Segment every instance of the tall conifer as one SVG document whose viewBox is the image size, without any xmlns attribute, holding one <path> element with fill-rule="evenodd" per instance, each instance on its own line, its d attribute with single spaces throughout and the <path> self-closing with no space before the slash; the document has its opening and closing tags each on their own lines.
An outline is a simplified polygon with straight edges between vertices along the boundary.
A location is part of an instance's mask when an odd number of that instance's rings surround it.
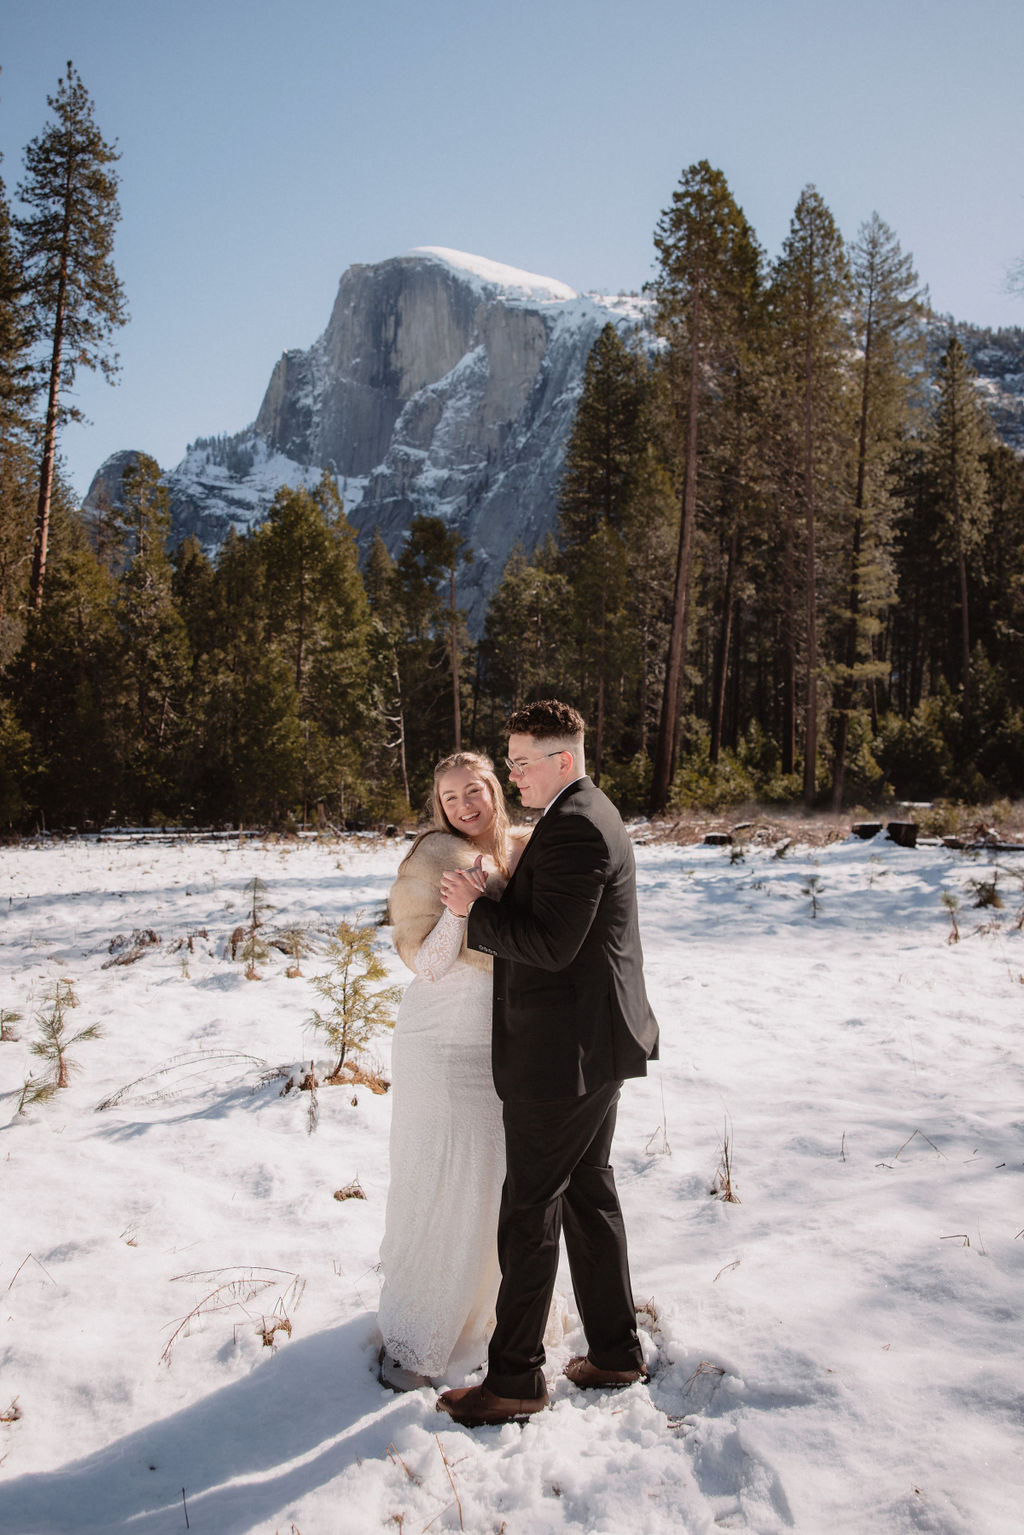
<svg viewBox="0 0 1024 1535">
<path fill-rule="evenodd" d="M 576 661 L 575 694 L 589 721 L 594 781 L 600 783 L 609 728 L 625 703 L 625 689 L 615 685 L 627 669 L 625 611 L 629 593 L 629 557 L 637 488 L 648 439 L 646 370 L 640 356 L 626 345 L 610 323 L 601 332 L 588 357 L 581 396 L 567 450 L 565 472 L 560 491 L 559 534 L 571 599 L 563 624 L 572 635 Z"/>
<path fill-rule="evenodd" d="M 794 509 L 802 511 L 803 605 L 804 801 L 810 806 L 815 796 L 818 737 L 818 695 L 820 676 L 818 621 L 819 527 L 830 506 L 841 445 L 841 408 L 845 338 L 843 320 L 849 292 L 849 271 L 841 234 L 816 188 L 807 186 L 798 201 L 783 250 L 773 272 L 772 303 L 778 334 L 780 399 L 784 430 L 790 448 L 787 527 L 786 687 L 790 703 L 786 735 L 791 752 L 795 714 L 796 670 L 796 577 Z"/>
<path fill-rule="evenodd" d="M 4 183 L 0 177 L 0 673 L 17 650 L 22 636 L 27 566 L 31 557 L 32 509 L 32 423 L 30 409 L 34 393 L 31 351 L 31 331 Z"/>
<path fill-rule="evenodd" d="M 127 561 L 118 579 L 118 612 L 124 647 L 124 700 L 121 716 L 123 762 L 126 776 L 126 805 L 146 819 L 155 810 L 168 811 L 176 794 L 190 670 L 187 632 L 173 594 L 173 567 L 166 547 L 170 526 L 169 498 L 156 461 L 142 453 L 123 476 L 118 514 L 124 534 Z"/>
<path fill-rule="evenodd" d="M 54 121 L 25 149 L 25 177 L 17 192 L 28 212 L 15 220 L 34 321 L 46 353 L 46 408 L 39 475 L 30 605 L 37 612 L 43 601 L 57 432 L 62 420 L 81 418 L 78 410 L 63 403 L 63 395 L 71 388 L 78 367 L 99 368 L 112 379 L 118 362 L 109 345 L 114 332 L 127 318 L 124 295 L 112 259 L 115 227 L 120 217 L 115 166 L 120 153 L 103 139 L 93 117 L 93 104 L 70 60 L 56 96 L 48 98 Z"/>
<path fill-rule="evenodd" d="M 939 362 L 938 397 L 928 438 L 927 458 L 936 488 L 947 543 L 955 561 L 959 616 L 961 711 L 966 724 L 972 712 L 971 637 L 969 602 L 969 563 L 987 534 L 990 514 L 984 456 L 994 437 L 990 420 L 976 393 L 976 374 L 959 339 L 953 335 Z"/>
<path fill-rule="evenodd" d="M 922 359 L 925 301 L 911 257 L 903 253 L 892 229 L 875 213 L 862 226 L 851 248 L 851 331 L 855 350 L 852 365 L 856 404 L 855 445 L 851 471 L 853 490 L 841 555 L 848 583 L 834 665 L 836 729 L 833 763 L 833 810 L 842 806 L 851 711 L 862 686 L 886 676 L 886 661 L 873 656 L 872 640 L 884 612 L 895 598 L 891 552 L 893 521 L 891 484 L 894 467 L 913 414 L 914 374 Z"/>
<path fill-rule="evenodd" d="M 695 530 L 703 449 L 702 432 L 721 386 L 722 372 L 734 366 L 745 296 L 759 271 L 760 254 L 755 237 L 721 173 L 703 160 L 684 172 L 669 209 L 663 212 L 655 234 L 660 270 L 653 287 L 657 303 L 657 325 L 668 346 L 673 411 L 682 471 L 682 497 L 671 624 L 650 801 L 652 813 L 665 809 L 674 765 L 683 685 Z"/>
</svg>

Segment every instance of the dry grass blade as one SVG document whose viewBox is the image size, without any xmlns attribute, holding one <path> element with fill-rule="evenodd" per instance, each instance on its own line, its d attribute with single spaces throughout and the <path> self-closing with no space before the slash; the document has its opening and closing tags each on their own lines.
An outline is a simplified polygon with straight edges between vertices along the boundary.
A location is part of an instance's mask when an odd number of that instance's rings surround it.
<svg viewBox="0 0 1024 1535">
<path fill-rule="evenodd" d="M 709 1193 L 724 1202 L 738 1204 L 740 1200 L 732 1185 L 732 1156 L 728 1131 L 723 1134 L 723 1141 L 718 1168 L 713 1179 Z"/>
<path fill-rule="evenodd" d="M 708 1361 L 701 1361 L 686 1382 L 684 1386 L 684 1393 L 690 1394 L 699 1378 L 706 1376 L 716 1377 L 720 1380 L 725 1374 L 724 1368 L 713 1364 Z"/>
<path fill-rule="evenodd" d="M 394 1443 L 390 1442 L 385 1452 L 392 1463 L 396 1463 L 401 1466 L 407 1477 L 411 1481 L 416 1485 L 421 1485 L 422 1479 L 409 1469 Z"/>
<path fill-rule="evenodd" d="M 897 1160 L 901 1154 L 906 1148 L 916 1137 L 920 1136 L 940 1157 L 944 1157 L 944 1154 L 920 1129 L 916 1129 L 903 1143 L 893 1157 L 893 1161 Z"/>
<path fill-rule="evenodd" d="M 96 1105 L 96 1111 L 101 1112 L 126 1102 L 136 1106 L 147 1106 L 172 1100 L 187 1093 L 194 1078 L 209 1077 L 212 1067 L 222 1072 L 226 1064 L 238 1064 L 264 1071 L 267 1065 L 265 1060 L 245 1053 L 228 1050 L 201 1050 L 176 1056 L 119 1089 Z M 155 1086 L 162 1079 L 170 1079 L 165 1086 Z"/>
<path fill-rule="evenodd" d="M 30 1251 L 22 1261 L 12 1278 L 7 1288 L 9 1292 L 13 1287 L 22 1270 L 30 1260 L 37 1265 L 50 1283 L 56 1286 L 57 1282 L 53 1278 L 43 1264 Z"/>
<path fill-rule="evenodd" d="M 300 1276 L 282 1270 L 250 1268 L 237 1273 L 235 1277 L 216 1285 L 177 1325 L 160 1357 L 160 1363 L 169 1364 L 175 1343 L 181 1338 L 189 1336 L 192 1325 L 204 1315 L 239 1307 L 244 1310 L 247 1302 L 264 1291 L 280 1284 L 282 1278 L 287 1277 L 290 1282 L 283 1290 L 275 1308 L 282 1317 L 281 1328 L 285 1320 L 284 1309 L 290 1295 L 293 1308 L 301 1297 L 306 1282 Z M 229 1269 L 174 1275 L 175 1281 L 211 1280 L 224 1273 L 232 1273 Z M 290 1321 L 286 1330 L 290 1334 Z"/>
<path fill-rule="evenodd" d="M 458 1512 L 460 1530 L 465 1530 L 461 1503 L 455 1483 L 450 1463 L 441 1445 L 439 1437 L 435 1434 L 435 1438 L 454 1498 L 454 1504 Z M 452 1505 L 448 1504 L 423 1527 L 423 1535 Z"/>
</svg>

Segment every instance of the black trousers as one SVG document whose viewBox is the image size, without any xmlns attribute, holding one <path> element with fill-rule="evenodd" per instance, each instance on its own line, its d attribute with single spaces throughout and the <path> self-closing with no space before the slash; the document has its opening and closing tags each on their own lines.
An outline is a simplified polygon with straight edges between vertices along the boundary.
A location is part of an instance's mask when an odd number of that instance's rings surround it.
<svg viewBox="0 0 1024 1535">
<path fill-rule="evenodd" d="M 500 1396 L 537 1397 L 545 1391 L 543 1339 L 558 1267 L 560 1236 L 563 1230 L 575 1297 L 593 1362 L 606 1370 L 642 1369 L 643 1359 L 637 1335 L 624 1226 L 609 1158 L 621 1082 L 612 1082 L 578 1098 L 528 1102 L 506 1101 L 503 1106 L 507 1163 L 498 1224 L 498 1252 L 502 1276 L 484 1385 Z"/>
</svg>

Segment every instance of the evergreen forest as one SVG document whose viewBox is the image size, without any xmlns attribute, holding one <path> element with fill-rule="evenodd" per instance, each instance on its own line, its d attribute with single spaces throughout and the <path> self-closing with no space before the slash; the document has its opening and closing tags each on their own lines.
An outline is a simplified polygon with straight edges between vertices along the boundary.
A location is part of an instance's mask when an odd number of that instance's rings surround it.
<svg viewBox="0 0 1024 1535">
<path fill-rule="evenodd" d="M 171 547 L 168 499 L 156 461 L 140 455 L 114 505 L 85 511 L 62 476 L 59 449 L 77 368 L 117 372 L 113 342 L 128 306 L 113 264 L 118 152 L 100 135 L 89 96 L 70 63 L 12 201 L 0 180 L 0 824 L 10 832 L 122 824 L 369 825 L 410 820 L 425 804 L 434 760 L 462 745 L 504 756 L 507 712 L 533 697 L 563 696 L 586 716 L 590 771 L 626 814 L 757 802 L 840 809 L 943 797 L 972 802 L 1024 795 L 1024 461 L 998 439 L 957 328 L 936 322 L 912 260 L 877 213 L 847 242 L 815 187 L 802 190 L 779 256 L 768 258 L 720 172 L 704 160 L 687 168 L 656 223 L 648 326 L 634 334 L 607 325 L 589 358 L 562 482 L 557 537 L 513 553 L 493 594 L 481 636 L 470 637 L 456 601 L 456 575 L 473 553 L 441 519 L 417 516 L 396 559 L 378 535 L 361 549 L 328 472 L 315 490 L 282 488 L 263 524 L 208 553 L 192 538 Z"/>
</svg>

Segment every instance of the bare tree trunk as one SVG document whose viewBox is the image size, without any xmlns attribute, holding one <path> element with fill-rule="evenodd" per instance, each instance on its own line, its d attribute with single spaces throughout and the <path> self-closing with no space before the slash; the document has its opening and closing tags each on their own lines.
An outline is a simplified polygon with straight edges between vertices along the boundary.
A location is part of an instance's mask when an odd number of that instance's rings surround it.
<svg viewBox="0 0 1024 1535">
<path fill-rule="evenodd" d="M 30 609 L 37 614 L 42 606 L 47 559 L 49 522 L 56 446 L 56 434 L 63 340 L 63 307 L 60 308 L 56 325 L 51 363 L 39 488 L 30 590 Z M 63 300 L 63 283 L 61 293 Z"/>
<path fill-rule="evenodd" d="M 967 572 L 967 565 L 963 539 L 961 514 L 958 494 L 954 489 L 954 517 L 957 539 L 957 553 L 961 616 L 962 716 L 965 723 L 970 719 L 972 708 L 972 689 Z"/>
<path fill-rule="evenodd" d="M 68 184 L 64 201 L 60 270 L 59 274 L 42 457 L 30 591 L 30 610 L 37 615 L 42 606 L 46 567 L 52 486 L 56 447 L 56 435 L 62 366 L 64 332 L 67 296 L 68 250 L 70 232 L 71 188 Z"/>
<path fill-rule="evenodd" d="M 807 807 L 813 805 L 815 794 L 817 746 L 817 671 L 818 667 L 816 611 L 816 539 L 813 458 L 813 409 L 812 405 L 813 361 L 811 337 L 809 327 L 805 347 L 804 456 L 804 508 L 805 512 L 806 590 L 805 747 L 803 797 Z"/>
<path fill-rule="evenodd" d="M 783 581 L 784 588 L 781 632 L 782 742 L 781 770 L 784 775 L 791 775 L 795 770 L 796 747 L 795 701 L 796 695 L 796 654 L 794 612 L 796 597 L 795 554 L 795 516 L 791 495 L 787 499 Z"/>
<path fill-rule="evenodd" d="M 849 733 L 849 717 L 856 695 L 855 674 L 861 595 L 860 558 L 863 536 L 863 515 L 865 496 L 873 330 L 873 313 L 870 304 L 866 323 L 858 443 L 858 456 L 854 522 L 851 555 L 851 567 L 845 662 L 848 673 L 837 690 L 837 727 L 833 769 L 832 808 L 836 814 L 841 810 L 845 784 L 845 770 Z"/>
<path fill-rule="evenodd" d="M 459 660 L 456 603 L 455 598 L 455 568 L 453 564 L 450 570 L 450 618 L 451 640 L 451 658 L 453 697 L 453 722 L 454 748 L 457 752 L 462 750 L 461 703 L 459 681 Z"/>
<path fill-rule="evenodd" d="M 712 725 L 709 756 L 711 762 L 718 763 L 722 742 L 728 670 L 728 662 L 732 638 L 735 574 L 738 561 L 739 539 L 739 521 L 738 516 L 732 530 L 728 554 L 725 586 L 723 596 L 723 611 L 713 681 L 712 714 Z"/>
</svg>

